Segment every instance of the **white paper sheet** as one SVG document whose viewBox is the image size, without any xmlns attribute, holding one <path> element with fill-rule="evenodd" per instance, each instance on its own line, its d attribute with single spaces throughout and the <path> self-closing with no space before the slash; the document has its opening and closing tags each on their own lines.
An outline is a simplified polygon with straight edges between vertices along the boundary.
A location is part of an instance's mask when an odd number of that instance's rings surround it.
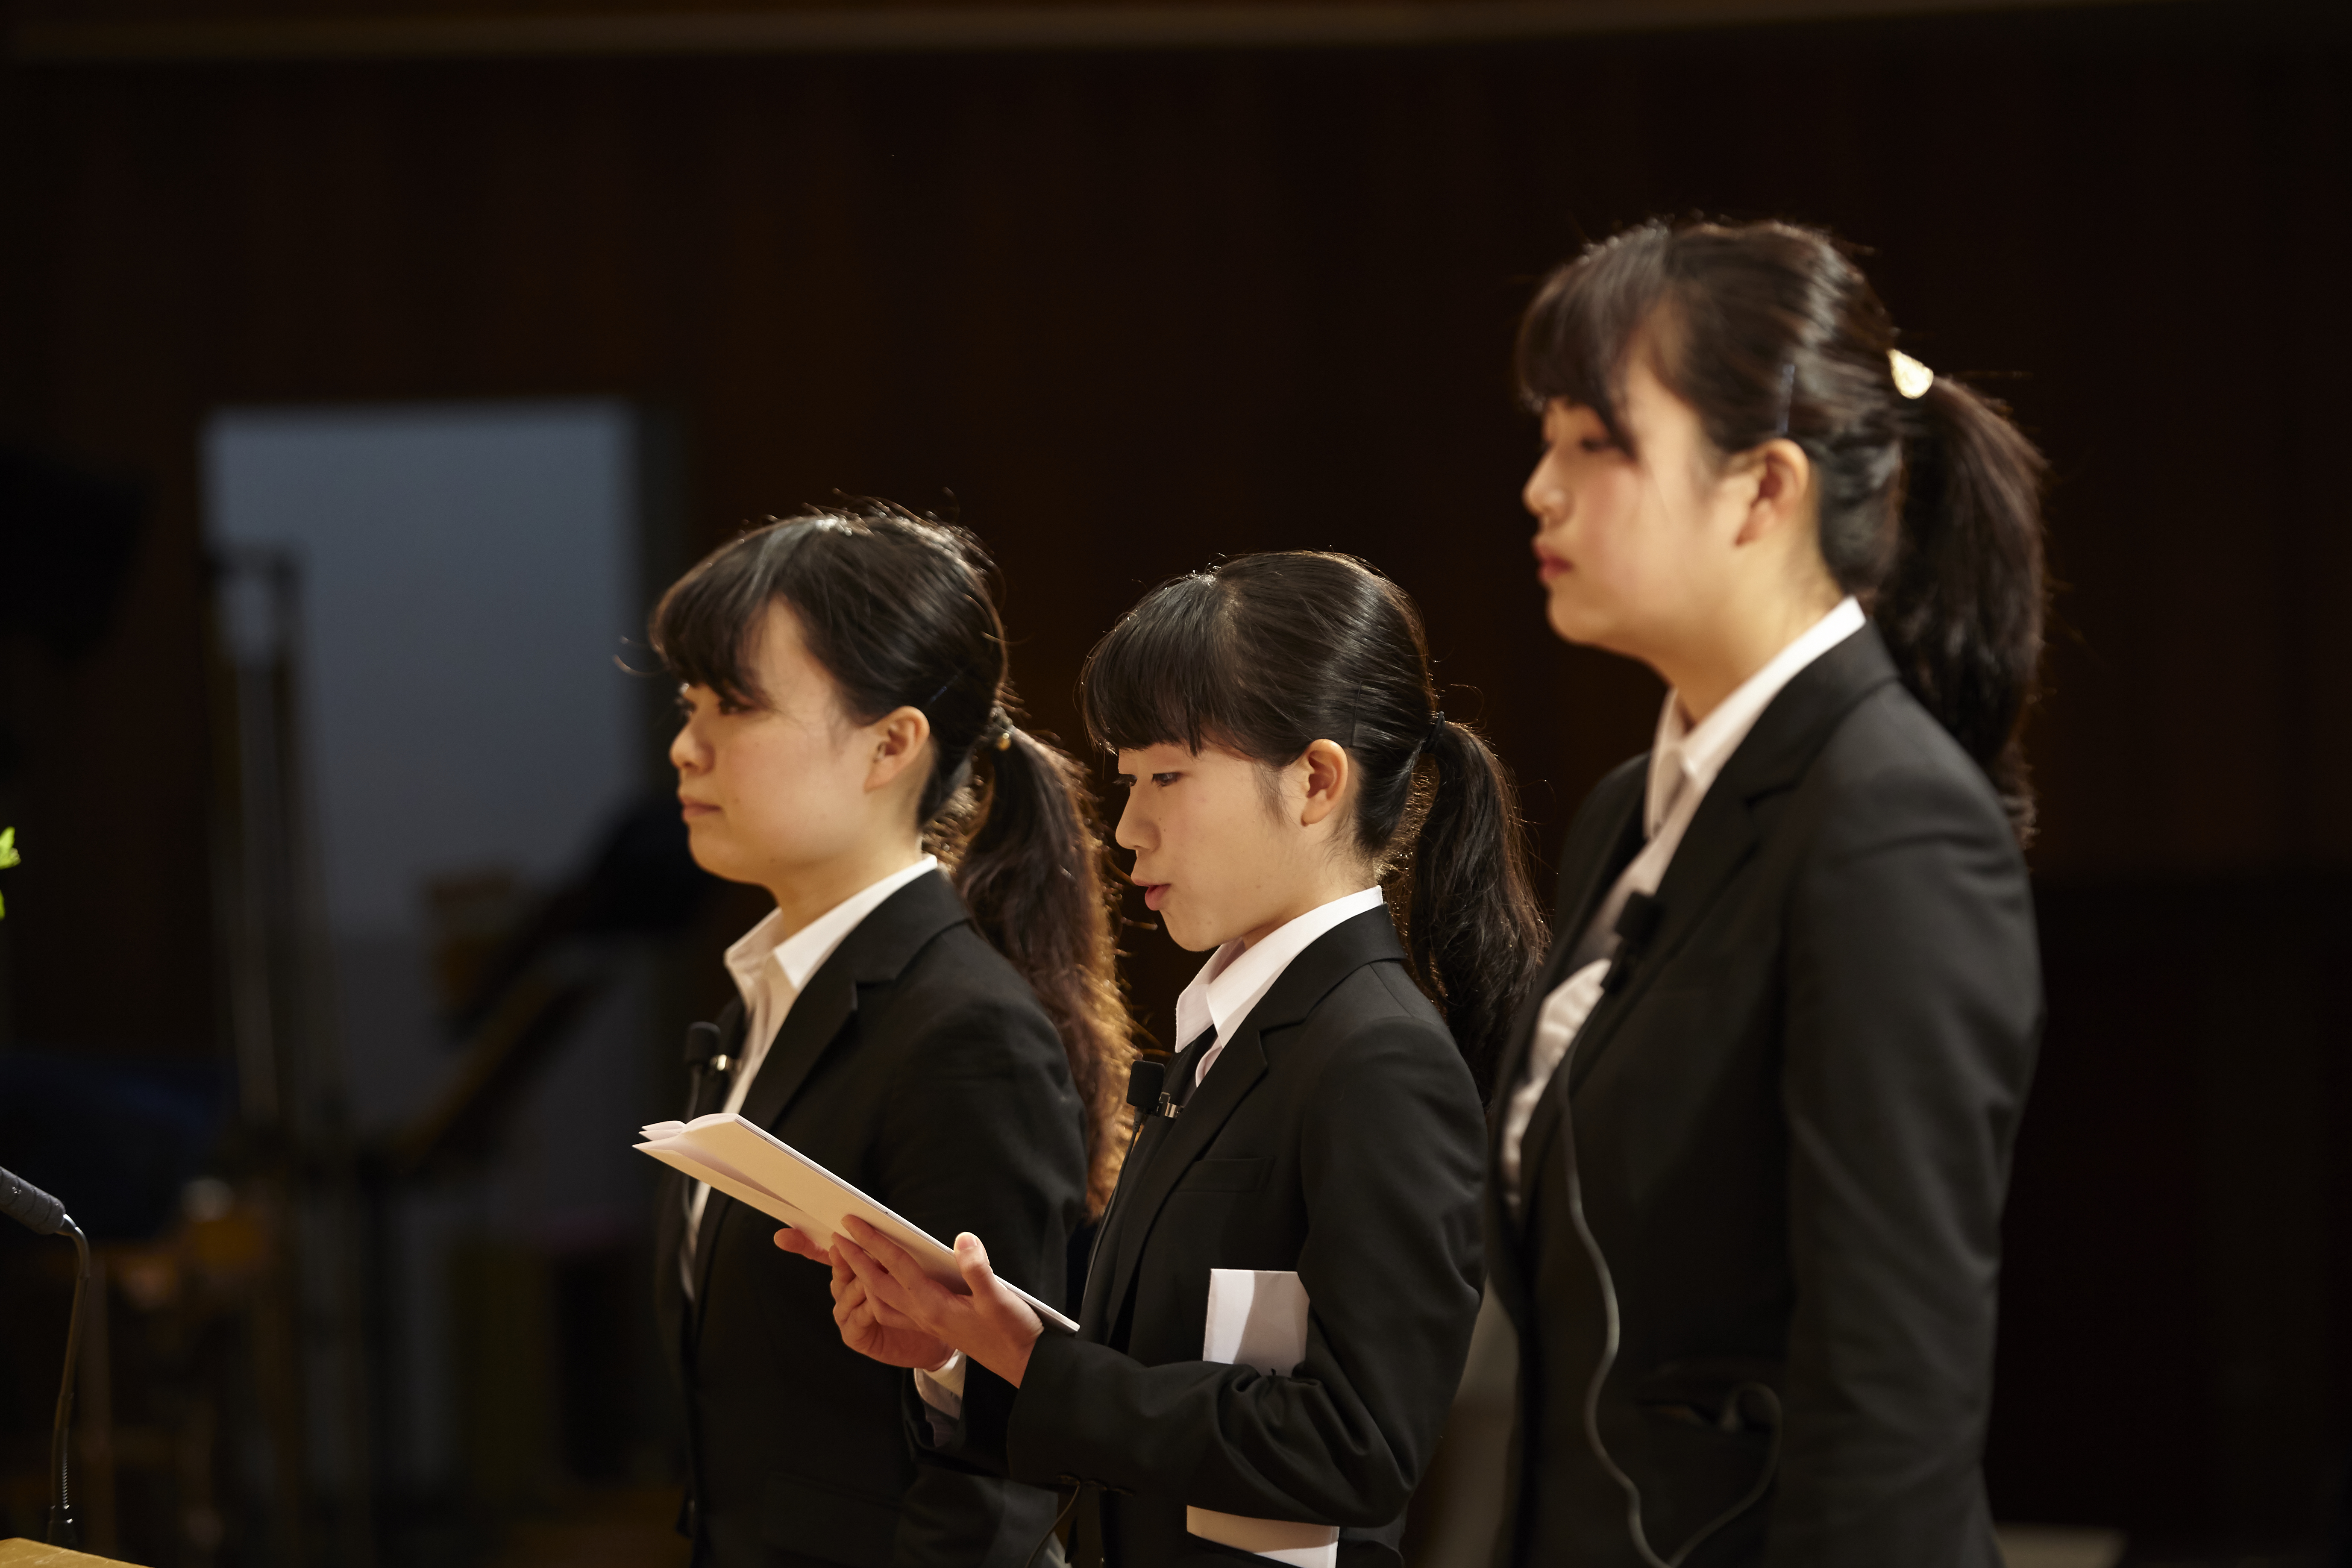
<svg viewBox="0 0 2352 1568">
<path fill-rule="evenodd" d="M 1250 1365 L 1270 1375 L 1288 1375 L 1305 1356 L 1310 1301 L 1295 1271 L 1212 1269 L 1202 1358 L 1214 1363 Z M 1332 1526 L 1238 1516 L 1187 1506 L 1187 1529 L 1192 1534 L 1297 1568 L 1335 1568 L 1339 1529 Z"/>
<path fill-rule="evenodd" d="M 806 1231 L 823 1246 L 828 1246 L 845 1216 L 856 1214 L 913 1254 L 926 1274 L 960 1291 L 963 1285 L 952 1249 L 742 1116 L 721 1111 L 687 1123 L 669 1121 L 646 1126 L 637 1150 L 792 1227 Z M 1013 1289 L 1045 1321 L 1075 1334 L 1079 1326 L 1066 1315 L 1013 1286 Z"/>
</svg>

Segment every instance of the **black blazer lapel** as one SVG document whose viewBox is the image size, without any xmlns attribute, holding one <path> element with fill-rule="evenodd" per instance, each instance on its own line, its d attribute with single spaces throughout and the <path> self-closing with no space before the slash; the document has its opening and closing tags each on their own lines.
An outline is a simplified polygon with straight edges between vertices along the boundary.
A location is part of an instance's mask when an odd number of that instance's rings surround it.
<svg viewBox="0 0 2352 1568">
<path fill-rule="evenodd" d="M 1149 1128 L 1137 1151 L 1139 1167 L 1131 1189 L 1121 1195 L 1114 1234 L 1105 1237 L 1108 1263 L 1088 1279 L 1083 1310 L 1088 1333 L 1107 1339 L 1127 1297 L 1157 1215 L 1189 1166 L 1197 1159 L 1268 1069 L 1262 1034 L 1303 1020 L 1342 978 L 1370 963 L 1405 958 L 1388 910 L 1381 907 L 1351 918 L 1324 934 L 1292 961 L 1255 1009 L 1237 1024 L 1208 1077 L 1202 1080 L 1181 1113 L 1156 1138 Z"/>
<path fill-rule="evenodd" d="M 969 919 L 960 897 L 943 875 L 934 874 L 908 884 L 866 917 L 832 952 L 795 998 L 769 1048 L 740 1114 L 760 1127 L 772 1129 L 855 1013 L 859 985 L 894 982 L 913 956 L 938 933 Z M 698 1300 L 705 1296 L 718 1228 L 731 1201 L 714 1192 L 705 1206 L 695 1255 Z"/>
<path fill-rule="evenodd" d="M 1553 939 L 1544 967 L 1523 998 L 1496 1082 L 1496 1129 L 1512 1087 L 1518 1083 L 1544 1001 L 1569 975 L 1569 963 L 1600 903 L 1643 844 L 1643 783 L 1646 778 L 1646 754 L 1622 799 L 1608 804 L 1594 840 L 1606 847 L 1598 856 L 1580 847 L 1571 847 L 1552 926 Z"/>
<path fill-rule="evenodd" d="M 1497 1076 L 1490 1110 L 1487 1162 L 1490 1175 L 1483 1200 L 1487 1235 L 1498 1244 L 1491 1248 L 1490 1271 L 1495 1289 L 1515 1309 L 1522 1292 L 1514 1245 L 1520 1233 L 1519 1222 L 1507 1207 L 1498 1176 L 1502 1134 L 1511 1095 L 1521 1080 L 1538 1018 L 1548 996 L 1569 976 L 1569 963 L 1594 911 L 1643 844 L 1643 812 L 1647 775 L 1646 753 L 1623 763 L 1600 784 L 1576 822 L 1562 853 L 1562 873 L 1554 918 L 1553 941 L 1544 966 L 1521 1003 Z M 1544 1096 L 1522 1137 L 1522 1172 L 1533 1168 L 1529 1155 L 1539 1151 L 1550 1095 Z"/>
<path fill-rule="evenodd" d="M 1846 713 L 1869 692 L 1898 679 L 1874 626 L 1867 626 L 1802 669 L 1775 696 L 1710 787 L 1662 880 L 1655 898 L 1664 911 L 1658 931 L 1624 985 L 1602 999 L 1577 1043 L 1566 1089 L 1570 1096 L 1588 1079 L 1626 1016 L 1656 973 L 1700 924 L 1729 879 L 1754 851 L 1759 835 L 1753 810 L 1759 802 L 1794 786 Z"/>
</svg>

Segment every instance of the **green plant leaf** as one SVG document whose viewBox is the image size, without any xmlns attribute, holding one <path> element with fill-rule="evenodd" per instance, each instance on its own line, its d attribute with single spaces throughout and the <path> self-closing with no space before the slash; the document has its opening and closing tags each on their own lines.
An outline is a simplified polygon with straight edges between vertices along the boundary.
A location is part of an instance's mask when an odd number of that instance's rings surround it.
<svg viewBox="0 0 2352 1568">
<path fill-rule="evenodd" d="M 14 867 L 20 863 L 20 857 L 16 848 L 14 839 L 15 831 L 13 827 L 0 829 L 0 868 Z"/>
</svg>

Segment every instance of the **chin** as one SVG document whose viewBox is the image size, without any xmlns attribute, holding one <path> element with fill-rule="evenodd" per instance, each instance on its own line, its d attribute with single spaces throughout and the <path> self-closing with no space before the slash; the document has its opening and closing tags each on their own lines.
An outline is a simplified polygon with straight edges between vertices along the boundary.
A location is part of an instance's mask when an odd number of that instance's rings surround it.
<svg viewBox="0 0 2352 1568">
<path fill-rule="evenodd" d="M 1163 908 L 1160 912 L 1161 928 L 1179 949 L 1196 953 L 1209 952 L 1220 945 L 1219 942 L 1204 937 L 1198 928 L 1182 915 Z"/>
<path fill-rule="evenodd" d="M 734 865 L 724 843 L 698 826 L 690 824 L 688 833 L 689 856 L 701 869 L 724 880 L 741 882 L 753 880 Z"/>
<path fill-rule="evenodd" d="M 1561 640 L 1580 646 L 1603 645 L 1608 633 L 1605 619 L 1570 595 L 1555 591 L 1547 601 L 1546 616 L 1549 626 Z"/>
</svg>

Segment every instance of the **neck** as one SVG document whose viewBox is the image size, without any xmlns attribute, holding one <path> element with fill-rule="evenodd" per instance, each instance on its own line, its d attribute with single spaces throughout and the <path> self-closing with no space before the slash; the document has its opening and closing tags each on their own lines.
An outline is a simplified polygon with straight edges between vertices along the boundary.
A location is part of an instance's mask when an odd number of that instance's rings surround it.
<svg viewBox="0 0 2352 1568">
<path fill-rule="evenodd" d="M 1312 886 L 1296 889 L 1294 897 L 1285 902 L 1281 910 L 1237 939 L 1244 951 L 1273 933 L 1276 930 L 1323 905 L 1374 885 L 1376 879 L 1364 868 L 1357 868 L 1318 879 Z"/>
<path fill-rule="evenodd" d="M 792 874 L 768 885 L 782 923 L 783 939 L 790 938 L 859 891 L 919 860 L 924 853 L 919 839 L 875 845 L 821 863 L 793 868 Z"/>
<path fill-rule="evenodd" d="M 1843 596 L 1833 584 L 1823 584 L 1818 591 L 1778 599 L 1711 619 L 1689 645 L 1645 660 L 1674 688 L 1685 721 L 1696 725 L 1837 605 Z"/>
</svg>

